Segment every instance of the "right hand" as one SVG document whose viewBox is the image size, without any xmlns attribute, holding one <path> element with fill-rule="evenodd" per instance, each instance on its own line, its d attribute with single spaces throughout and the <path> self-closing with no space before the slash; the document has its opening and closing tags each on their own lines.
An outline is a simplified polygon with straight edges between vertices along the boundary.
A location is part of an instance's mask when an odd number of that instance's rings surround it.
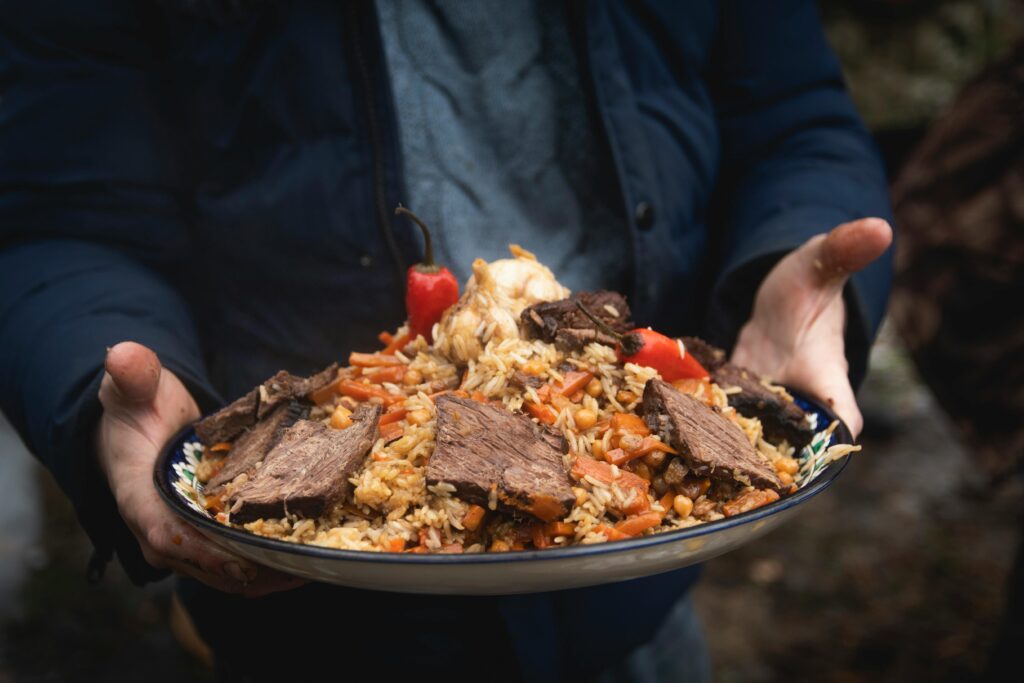
<svg viewBox="0 0 1024 683">
<path fill-rule="evenodd" d="M 96 437 L 99 463 L 105 474 L 121 515 L 138 541 L 145 560 L 154 567 L 167 569 L 196 579 L 218 590 L 254 597 L 299 586 L 305 581 L 252 563 L 229 553 L 207 539 L 170 511 L 160 498 L 152 482 L 153 465 L 161 447 L 180 429 L 200 417 L 196 403 L 177 377 L 161 365 L 154 351 L 134 342 L 122 342 L 108 350 L 99 395 L 103 410 Z"/>
</svg>

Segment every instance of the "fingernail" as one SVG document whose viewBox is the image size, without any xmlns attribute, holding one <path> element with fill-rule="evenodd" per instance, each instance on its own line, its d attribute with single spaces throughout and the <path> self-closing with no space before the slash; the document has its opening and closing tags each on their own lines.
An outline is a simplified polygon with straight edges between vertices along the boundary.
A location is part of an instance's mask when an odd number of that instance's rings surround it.
<svg viewBox="0 0 1024 683">
<path fill-rule="evenodd" d="M 242 569 L 242 568 L 237 562 L 228 562 L 223 565 L 222 569 L 225 574 L 237 581 L 245 584 L 251 580 Z"/>
</svg>

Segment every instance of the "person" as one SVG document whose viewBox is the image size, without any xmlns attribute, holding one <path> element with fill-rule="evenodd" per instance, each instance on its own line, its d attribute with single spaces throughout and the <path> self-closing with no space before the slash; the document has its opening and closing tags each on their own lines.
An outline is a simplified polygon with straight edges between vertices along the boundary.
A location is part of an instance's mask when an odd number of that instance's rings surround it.
<svg viewBox="0 0 1024 683">
<path fill-rule="evenodd" d="M 494 258 L 509 240 L 523 242 L 572 287 L 615 287 L 627 293 L 636 319 L 671 334 L 698 333 L 733 351 L 734 360 L 829 402 L 856 433 L 862 425 L 854 394 L 885 307 L 890 275 L 889 203 L 879 159 L 851 103 L 811 2 L 642 2 L 242 2 L 84 3 L 6 5 L 0 28 L 0 235 L 0 401 L 11 422 L 68 494 L 97 551 L 93 574 L 114 554 L 138 584 L 175 572 L 182 601 L 214 653 L 223 680 L 278 680 L 327 668 L 410 675 L 542 680 L 707 680 L 710 669 L 686 595 L 698 572 L 688 569 L 602 587 L 509 598 L 395 595 L 300 582 L 226 553 L 176 518 L 156 496 L 150 474 L 158 449 L 176 430 L 282 368 L 302 374 L 374 343 L 376 332 L 402 323 L 402 273 L 422 249 L 411 225 L 391 219 L 390 210 L 404 201 L 437 228 L 441 258 L 463 276 L 473 257 Z"/>
</svg>

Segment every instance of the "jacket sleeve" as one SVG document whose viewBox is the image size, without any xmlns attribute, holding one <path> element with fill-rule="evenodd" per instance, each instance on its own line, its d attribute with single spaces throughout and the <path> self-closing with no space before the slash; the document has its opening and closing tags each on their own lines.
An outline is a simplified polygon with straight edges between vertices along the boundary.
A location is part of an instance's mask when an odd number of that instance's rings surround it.
<svg viewBox="0 0 1024 683">
<path fill-rule="evenodd" d="M 838 62 L 826 40 L 813 2 L 809 0 L 770 2 L 736 0 L 721 3 L 718 40 L 710 76 L 720 131 L 722 154 L 717 209 L 723 232 L 718 246 L 722 265 L 714 286 L 708 324 L 709 335 L 730 346 L 750 313 L 757 286 L 777 259 L 810 238 L 848 220 L 875 215 L 892 221 L 885 174 L 872 142 L 846 92 Z M 853 386 L 858 386 L 865 373 L 869 348 L 884 315 L 891 279 L 891 248 L 882 258 L 851 279 L 844 296 L 847 303 L 846 349 Z"/>
<path fill-rule="evenodd" d="M 31 4 L 19 6 L 18 15 L 0 18 L 0 296 L 0 408 L 69 497 L 101 558 L 116 551 L 134 581 L 140 582 L 160 575 L 143 561 L 135 541 L 120 517 L 96 462 L 93 441 L 100 410 L 97 395 L 106 347 L 125 339 L 149 345 L 207 409 L 218 400 L 206 380 L 200 348 L 191 316 L 169 277 L 180 268 L 189 243 L 181 199 L 180 166 L 174 155 L 175 140 L 152 68 L 154 43 L 142 31 L 130 6 L 108 9 L 109 17 L 89 3 L 70 3 L 67 11 Z"/>
</svg>

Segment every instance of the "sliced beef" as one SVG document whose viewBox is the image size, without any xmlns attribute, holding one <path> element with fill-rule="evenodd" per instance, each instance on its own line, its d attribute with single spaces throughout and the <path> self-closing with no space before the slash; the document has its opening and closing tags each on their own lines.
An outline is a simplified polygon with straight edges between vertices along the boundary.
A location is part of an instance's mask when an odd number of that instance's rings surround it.
<svg viewBox="0 0 1024 683">
<path fill-rule="evenodd" d="M 738 386 L 742 391 L 728 394 L 729 404 L 742 414 L 759 418 L 767 438 L 774 441 L 784 439 L 797 449 L 801 449 L 811 441 L 814 432 L 806 418 L 806 413 L 796 404 L 765 386 L 757 374 L 726 362 L 712 373 L 712 380 L 724 389 Z"/>
<path fill-rule="evenodd" d="M 511 384 L 521 389 L 533 388 L 538 389 L 545 384 L 545 380 L 539 377 L 531 375 L 521 371 L 515 371 L 509 381 Z"/>
<path fill-rule="evenodd" d="M 292 399 L 303 398 L 333 381 L 337 375 L 338 363 L 333 363 L 325 369 L 309 377 L 300 377 L 282 370 L 266 381 L 259 388 L 259 403 L 257 413 L 257 418 L 261 419 L 277 406 Z"/>
<path fill-rule="evenodd" d="M 766 437 L 774 441 L 784 439 L 799 450 L 809 443 L 814 433 L 806 418 L 806 413 L 798 405 L 763 385 L 761 377 L 756 373 L 727 362 L 725 351 L 714 346 L 697 337 L 684 337 L 683 341 L 686 349 L 711 373 L 713 381 L 723 388 L 738 387 L 742 391 L 728 394 L 729 403 L 743 415 L 760 418 Z"/>
<path fill-rule="evenodd" d="M 619 293 L 603 290 L 595 292 L 579 292 L 566 299 L 552 302 L 543 302 L 526 308 L 521 315 L 521 323 L 527 335 L 571 349 L 579 349 L 592 341 L 613 346 L 617 343 L 615 338 L 602 330 L 579 309 L 576 302 L 582 303 L 592 314 L 617 332 L 626 332 L 635 327 L 630 319 L 631 313 L 625 298 Z"/>
<path fill-rule="evenodd" d="M 248 427 L 252 426 L 256 422 L 259 397 L 258 389 L 254 389 L 245 395 L 211 415 L 197 422 L 194 427 L 196 435 L 204 445 L 211 446 L 217 443 L 230 441 Z"/>
<path fill-rule="evenodd" d="M 691 354 L 702 366 L 710 372 L 713 372 L 727 360 L 725 351 L 709 343 L 698 337 L 682 337 L 681 339 L 687 352 Z"/>
<path fill-rule="evenodd" d="M 426 479 L 431 485 L 443 482 L 453 485 L 461 499 L 487 506 L 493 489 L 498 506 L 507 511 L 519 514 L 526 513 L 544 521 L 552 521 L 564 517 L 571 509 L 575 499 L 563 456 L 568 446 L 561 436 L 536 424 L 524 416 L 511 413 L 502 408 L 471 400 L 442 395 L 436 400 L 437 420 L 436 446 L 427 466 Z"/>
<path fill-rule="evenodd" d="M 243 472 L 250 475 L 255 471 L 257 463 L 261 462 L 275 445 L 279 442 L 285 430 L 308 415 L 308 408 L 296 401 L 291 401 L 275 408 L 265 417 L 238 437 L 225 459 L 223 467 L 206 484 L 207 490 L 212 490 L 234 479 Z"/>
<path fill-rule="evenodd" d="M 333 429 L 318 421 L 300 420 L 286 430 L 251 479 L 234 492 L 230 501 L 230 522 L 245 523 L 261 518 L 279 518 L 288 513 L 310 518 L 318 517 L 343 500 L 351 488 L 349 478 L 355 474 L 378 437 L 378 421 L 382 410 L 380 406 L 366 404 L 352 414 L 353 424 L 344 430 Z"/>
<path fill-rule="evenodd" d="M 761 488 L 783 489 L 782 485 L 773 469 L 764 457 L 754 449 L 741 429 L 731 421 L 702 402 L 658 379 L 647 382 L 643 398 L 643 409 L 645 420 L 651 429 L 679 451 L 685 463 L 694 474 L 721 480 L 735 480 Z"/>
</svg>

